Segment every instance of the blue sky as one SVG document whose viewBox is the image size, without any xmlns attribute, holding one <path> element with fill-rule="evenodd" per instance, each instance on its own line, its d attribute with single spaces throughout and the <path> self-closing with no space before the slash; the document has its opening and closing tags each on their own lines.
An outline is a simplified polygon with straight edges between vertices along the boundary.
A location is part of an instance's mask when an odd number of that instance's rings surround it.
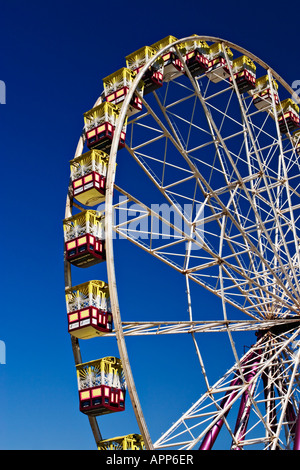
<svg viewBox="0 0 300 470">
<path fill-rule="evenodd" d="M 118 0 L 110 3 L 93 0 L 87 2 L 56 0 L 50 2 L 9 0 L 1 3 L 0 55 L 1 59 L 0 78 L 6 85 L 6 105 L 0 105 L 0 129 L 2 172 L 1 179 L 1 208 L 2 212 L 1 251 L 2 270 L 0 339 L 6 343 L 6 365 L 0 365 L 0 449 L 95 449 L 95 443 L 86 417 L 78 411 L 77 384 L 71 345 L 67 330 L 64 293 L 62 224 L 69 174 L 69 161 L 73 156 L 83 123 L 82 114 L 92 106 L 102 89 L 101 79 L 124 65 L 126 55 L 169 34 L 181 38 L 195 33 L 223 38 L 244 47 L 264 60 L 290 84 L 300 78 L 298 58 L 298 33 L 299 5 L 294 3 L 291 13 L 277 7 L 271 2 L 263 2 L 255 12 L 248 3 L 218 0 L 212 2 L 167 0 L 160 2 L 122 2 Z M 164 425 L 157 416 L 165 406 L 161 393 L 172 392 L 167 364 L 170 357 L 176 362 L 180 355 L 174 338 L 167 338 L 162 346 L 157 340 L 149 339 L 144 363 L 140 353 L 141 343 L 137 338 L 130 345 L 130 355 L 138 370 L 137 383 L 145 406 L 158 411 L 151 420 L 151 429 L 158 437 Z M 147 293 L 141 271 L 149 260 L 142 254 L 137 258 L 133 248 L 120 244 L 118 253 L 123 255 L 119 263 L 120 276 L 131 275 L 132 281 L 129 291 L 121 290 L 121 297 L 128 300 L 128 308 L 145 310 L 144 297 Z M 99 422 L 105 438 L 139 431 L 129 408 L 127 412 L 105 417 Z M 86 361 L 117 353 L 114 339 L 97 339 L 84 345 Z M 165 298 L 158 300 L 163 312 L 176 308 L 173 285 L 176 275 L 163 267 L 160 274 L 165 283 Z M 184 373 L 192 373 L 194 355 L 191 351 Z M 173 395 L 164 420 L 172 419 L 172 408 L 177 400 Z M 209 309 L 213 300 L 203 291 L 201 301 Z M 159 370 L 161 382 L 160 392 L 153 384 L 153 377 Z M 156 265 L 150 260 L 150 272 L 156 276 Z M 195 401 L 199 392 L 195 389 L 188 398 Z"/>
</svg>

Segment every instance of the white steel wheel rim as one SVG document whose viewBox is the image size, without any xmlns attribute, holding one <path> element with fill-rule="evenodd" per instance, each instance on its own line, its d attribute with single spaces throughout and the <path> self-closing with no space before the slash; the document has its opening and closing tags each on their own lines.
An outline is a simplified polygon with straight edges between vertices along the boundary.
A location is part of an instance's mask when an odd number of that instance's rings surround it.
<svg viewBox="0 0 300 470">
<path fill-rule="evenodd" d="M 113 192 L 114 188 L 118 145 L 123 123 L 131 100 L 144 73 L 152 63 L 171 48 L 183 42 L 194 40 L 195 37 L 188 37 L 175 42 L 157 53 L 139 72 L 124 101 L 116 128 L 111 148 L 106 186 L 105 215 L 107 269 L 115 331 L 128 389 L 139 427 L 147 449 L 169 447 L 178 445 L 178 439 L 176 444 L 172 444 L 173 435 L 182 436 L 180 429 L 192 420 L 195 414 L 201 414 L 200 408 L 203 401 L 212 392 L 208 392 L 194 405 L 154 444 L 152 443 L 136 390 L 126 348 L 123 324 L 120 313 L 114 262 L 113 239 Z M 279 75 L 258 58 L 244 49 L 229 42 L 217 38 L 197 36 L 196 39 L 207 41 L 219 42 L 249 57 L 262 67 L 292 95 L 293 91 L 282 79 Z M 275 359 L 279 357 L 285 349 L 297 339 L 298 329 L 295 330 L 288 339 L 282 339 L 281 343 L 274 346 L 274 354 L 271 359 L 266 359 L 260 370 L 260 375 L 271 368 Z M 213 422 L 217 422 L 221 418 L 225 419 L 225 424 L 230 430 L 230 426 L 226 421 L 226 409 L 222 409 L 203 431 L 196 435 L 188 442 L 180 437 L 179 447 L 187 449 L 196 447 L 203 438 Z M 265 448 L 275 448 L 281 445 L 280 430 L 284 420 L 284 413 L 282 412 L 276 433 L 272 428 L 264 416 L 259 416 L 272 439 L 272 444 L 265 437 Z M 286 411 L 289 398 L 292 392 L 292 386 L 296 376 L 299 359 L 299 354 L 294 353 L 290 368 L 290 386 L 284 393 L 286 399 L 281 408 Z M 236 355 L 237 363 L 219 382 L 221 387 L 224 380 L 237 369 L 242 371 L 242 360 Z M 249 385 L 242 372 L 243 384 L 239 390 L 239 398 Z M 231 338 L 230 330 L 224 316 L 224 327 Z M 77 150 L 77 155 L 82 152 L 83 144 L 81 140 Z M 281 323 L 273 319 L 273 324 L 270 320 L 267 328 Z M 250 401 L 255 404 L 254 395 L 250 395 Z M 260 409 L 256 406 L 256 414 L 260 415 Z M 285 300 L 287 310 L 291 305 Z M 224 312 L 226 312 L 225 302 L 223 297 Z M 267 341 L 261 340 L 261 344 L 265 345 Z M 255 386 L 257 376 L 252 382 Z M 291 285 L 290 288 L 295 290 L 295 286 Z M 217 401 L 214 406 L 218 408 Z M 186 276 L 188 288 L 188 276 Z M 233 342 L 232 343 L 233 350 L 235 350 Z M 197 428 L 197 424 L 191 429 Z"/>
</svg>

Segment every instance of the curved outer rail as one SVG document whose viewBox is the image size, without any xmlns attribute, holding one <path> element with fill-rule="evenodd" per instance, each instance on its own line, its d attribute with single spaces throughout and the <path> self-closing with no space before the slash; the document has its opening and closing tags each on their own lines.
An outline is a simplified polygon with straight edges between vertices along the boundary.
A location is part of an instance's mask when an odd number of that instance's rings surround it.
<svg viewBox="0 0 300 470">
<path fill-rule="evenodd" d="M 105 233 L 106 235 L 106 249 L 108 280 L 112 310 L 117 340 L 129 393 L 133 406 L 139 427 L 147 449 L 151 449 L 153 447 L 139 401 L 127 353 L 119 306 L 114 263 L 112 228 L 113 224 L 112 203 L 113 205 L 113 191 L 115 178 L 116 164 L 116 159 L 118 148 L 118 144 L 127 109 L 139 82 L 142 78 L 145 72 L 157 59 L 171 48 L 183 42 L 196 39 L 217 42 L 221 42 L 226 46 L 231 47 L 240 52 L 248 56 L 263 67 L 270 71 L 275 78 L 293 95 L 293 90 L 289 86 L 280 76 L 263 61 L 243 48 L 232 43 L 216 37 L 200 36 L 193 36 L 178 40 L 162 49 L 149 60 L 143 67 L 137 75 L 130 88 L 123 103 L 115 130 L 114 136 L 111 148 L 109 162 L 106 185 Z"/>
<path fill-rule="evenodd" d="M 110 153 L 106 183 L 105 214 L 106 260 L 108 280 L 112 311 L 114 322 L 115 332 L 127 386 L 130 397 L 139 428 L 145 444 L 146 449 L 154 449 L 139 400 L 128 356 L 122 324 L 118 298 L 117 286 L 114 263 L 113 240 L 112 232 L 113 228 L 113 192 L 115 179 L 116 161 L 120 136 L 128 107 L 135 91 L 146 70 L 162 55 L 172 48 L 183 42 L 191 41 L 196 39 L 205 41 L 220 42 L 229 47 L 234 49 L 242 54 L 246 55 L 271 73 L 276 80 L 293 96 L 294 90 L 266 63 L 244 48 L 233 43 L 216 37 L 208 36 L 189 36 L 176 41 L 157 52 L 142 68 L 137 75 L 128 92 L 123 103 L 115 130 Z M 72 345 L 75 363 L 81 362 L 80 348 L 77 340 L 72 337 Z M 101 439 L 101 435 L 97 423 L 96 418 L 89 418 L 93 433 L 96 441 Z M 65 261 L 65 281 L 66 287 L 71 285 L 71 269 Z M 65 217 L 70 217 L 72 213 L 72 199 L 68 193 Z M 82 136 L 79 140 L 75 156 L 81 155 L 83 148 L 83 139 Z M 300 100 L 298 96 L 294 96 L 295 100 L 300 104 Z M 100 96 L 94 106 L 96 106 L 101 100 Z"/>
</svg>

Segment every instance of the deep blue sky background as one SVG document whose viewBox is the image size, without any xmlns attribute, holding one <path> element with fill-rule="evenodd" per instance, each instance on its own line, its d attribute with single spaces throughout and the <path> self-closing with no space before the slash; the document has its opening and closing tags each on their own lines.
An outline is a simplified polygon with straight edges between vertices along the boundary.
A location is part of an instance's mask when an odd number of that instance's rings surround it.
<svg viewBox="0 0 300 470">
<path fill-rule="evenodd" d="M 102 90 L 101 78 L 124 66 L 126 55 L 145 45 L 150 45 L 169 34 L 181 38 L 195 33 L 227 39 L 246 48 L 267 62 L 290 84 L 300 78 L 299 61 L 299 4 L 295 3 L 289 10 L 268 1 L 250 6 L 249 2 L 178 0 L 120 2 L 55 0 L 50 2 L 10 0 L 0 2 L 1 19 L 0 38 L 0 79 L 6 82 L 7 104 L 0 105 L 1 179 L 1 307 L 0 339 L 6 342 L 7 363 L 0 366 L 0 449 L 94 449 L 95 445 L 87 420 L 78 410 L 76 380 L 70 341 L 67 331 L 64 296 L 62 223 L 69 173 L 69 161 L 73 156 L 83 123 L 82 114 L 91 107 Z M 152 371 L 143 368 L 142 359 L 140 365 L 143 398 L 149 407 L 159 406 L 159 397 L 151 387 L 155 367 L 166 371 L 165 360 L 177 350 L 173 339 L 167 339 L 159 354 L 155 348 Z M 129 410 L 128 417 L 111 416 L 103 418 L 105 438 L 138 431 Z M 96 357 L 110 355 L 115 347 L 113 342 L 110 349 L 93 341 L 88 346 L 86 360 L 94 359 L 91 348 L 96 348 Z M 166 283 L 164 310 L 171 307 L 174 294 L 172 290 L 173 272 Z M 127 302 L 142 301 L 137 295 L 138 285 L 134 283 Z M 168 389 L 170 382 L 165 372 L 162 387 Z M 131 255 L 130 250 L 124 255 L 124 264 Z M 141 276 L 134 282 L 144 283 Z M 139 341 L 134 344 L 138 355 Z M 153 349 L 154 342 L 149 341 L 149 348 Z M 128 264 L 122 268 L 126 274 Z"/>
</svg>

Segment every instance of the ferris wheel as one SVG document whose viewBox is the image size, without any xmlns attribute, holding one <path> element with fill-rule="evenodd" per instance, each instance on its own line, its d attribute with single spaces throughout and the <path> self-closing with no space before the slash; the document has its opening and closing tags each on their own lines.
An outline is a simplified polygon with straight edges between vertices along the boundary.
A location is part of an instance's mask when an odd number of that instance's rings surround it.
<svg viewBox="0 0 300 470">
<path fill-rule="evenodd" d="M 68 321 L 77 374 L 80 411 L 87 415 L 99 449 L 213 449 L 300 449 L 299 386 L 300 337 L 300 269 L 300 127 L 297 97 L 283 79 L 263 61 L 242 47 L 218 38 L 193 35 L 182 39 L 169 36 L 150 46 L 146 46 L 127 56 L 122 68 L 103 79 L 103 89 L 93 108 L 84 114 L 84 128 L 70 166 L 70 178 L 64 223 L 66 296 Z M 166 364 L 171 376 L 191 364 L 193 379 L 188 382 L 173 376 L 165 400 L 180 389 L 186 391 L 186 399 L 177 406 L 173 404 L 172 422 L 163 422 L 164 427 L 159 438 L 148 424 L 149 411 L 144 407 L 136 383 L 135 369 L 128 351 L 132 338 L 141 340 L 137 354 L 151 357 L 171 336 L 183 357 L 183 364 Z M 143 260 L 155 260 L 151 268 L 174 274 L 180 279 L 187 308 L 146 309 L 149 300 L 145 298 L 145 310 L 154 314 L 146 319 L 142 314 L 131 317 L 118 283 L 117 261 L 127 263 L 129 279 L 131 262 L 115 248 L 121 238 Z M 102 436 L 97 419 L 101 416 L 126 411 L 128 401 L 132 407 L 139 431 L 121 436 Z M 95 337 L 102 342 L 105 337 L 116 338 L 119 355 L 83 360 L 81 343 Z M 84 273 L 85 281 L 73 286 L 72 269 Z M 99 278 L 90 280 L 88 272 L 91 266 L 99 268 Z M 217 302 L 211 308 L 203 300 L 206 294 Z M 167 286 L 154 286 L 164 297 Z"/>
</svg>

